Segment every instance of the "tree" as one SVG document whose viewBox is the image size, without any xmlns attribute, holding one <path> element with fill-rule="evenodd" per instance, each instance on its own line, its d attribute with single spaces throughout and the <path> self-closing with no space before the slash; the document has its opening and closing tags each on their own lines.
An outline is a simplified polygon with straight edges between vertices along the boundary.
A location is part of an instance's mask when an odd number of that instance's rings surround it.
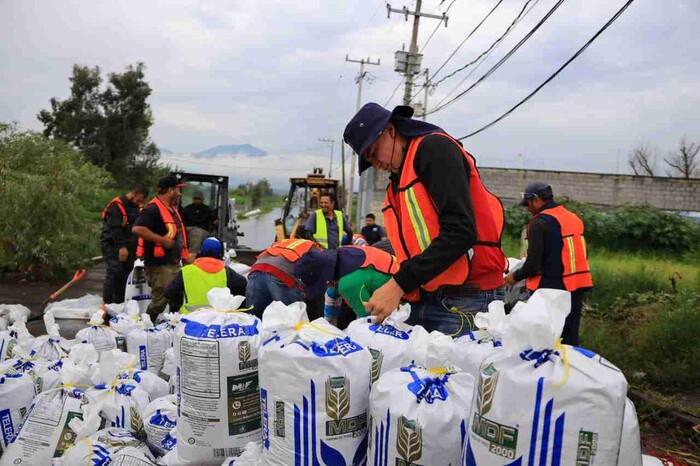
<svg viewBox="0 0 700 466">
<path fill-rule="evenodd" d="M 645 144 L 640 144 L 628 154 L 628 163 L 635 175 L 640 176 L 640 175 L 655 176 L 656 158 L 656 150 Z"/>
<path fill-rule="evenodd" d="M 160 151 L 149 138 L 149 130 L 153 123 L 152 113 L 147 100 L 152 91 L 145 79 L 143 62 L 136 65 L 129 65 L 123 73 L 109 73 L 108 84 L 104 90 L 100 89 L 103 81 L 99 67 L 91 68 L 74 64 L 71 79 L 71 96 L 63 101 L 54 98 L 50 99 L 51 109 L 39 112 L 38 118 L 44 125 L 44 136 L 62 139 L 81 152 L 94 164 L 110 171 L 120 185 L 131 185 L 137 182 L 152 184 L 155 178 L 163 173 L 158 166 Z"/>
<path fill-rule="evenodd" d="M 85 207 L 102 195 L 110 179 L 107 172 L 87 161 L 84 157 L 62 141 L 49 139 L 40 134 L 20 131 L 13 125 L 0 124 L 0 219 L 0 269 L 23 272 L 44 277 L 58 275 L 75 268 L 81 261 L 98 254 L 98 224 L 94 220 L 94 215 Z"/>
<path fill-rule="evenodd" d="M 675 173 L 680 174 L 683 178 L 688 179 L 694 177 L 698 168 L 698 154 L 700 151 L 700 144 L 688 142 L 687 138 L 683 137 L 679 145 L 678 153 L 673 153 L 669 154 L 669 158 L 665 158 L 664 161 L 673 169 L 666 173 L 671 176 Z"/>
</svg>

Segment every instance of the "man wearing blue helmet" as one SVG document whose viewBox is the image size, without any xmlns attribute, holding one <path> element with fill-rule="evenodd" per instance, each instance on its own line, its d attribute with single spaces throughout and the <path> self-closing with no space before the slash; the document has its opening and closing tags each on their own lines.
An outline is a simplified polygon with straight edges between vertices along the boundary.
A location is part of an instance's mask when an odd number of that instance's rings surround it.
<svg viewBox="0 0 700 466">
<path fill-rule="evenodd" d="M 203 241 L 198 255 L 193 264 L 187 265 L 180 270 L 175 278 L 166 289 L 165 294 L 170 306 L 171 311 L 178 310 L 182 313 L 187 314 L 197 309 L 208 305 L 207 292 L 213 288 L 219 288 L 228 287 L 233 295 L 245 295 L 247 280 L 242 276 L 225 265 L 222 259 L 223 255 L 223 248 L 221 242 L 213 236 Z"/>
</svg>

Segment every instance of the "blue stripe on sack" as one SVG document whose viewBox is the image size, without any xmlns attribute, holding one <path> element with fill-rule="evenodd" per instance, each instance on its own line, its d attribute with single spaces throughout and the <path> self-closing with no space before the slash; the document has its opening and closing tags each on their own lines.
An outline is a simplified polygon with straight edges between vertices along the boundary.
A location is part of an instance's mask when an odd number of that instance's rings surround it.
<svg viewBox="0 0 700 466">
<path fill-rule="evenodd" d="M 473 451 L 471 445 L 470 438 L 468 438 L 467 443 L 467 449 L 465 457 L 465 466 L 477 466 Z"/>
<path fill-rule="evenodd" d="M 528 466 L 533 466 L 534 464 L 536 445 L 537 440 L 538 428 L 539 415 L 541 407 L 541 401 L 543 389 L 544 378 L 540 377 L 538 381 L 534 412 L 530 442 L 530 448 L 528 460 Z"/>
<path fill-rule="evenodd" d="M 380 444 L 379 442 L 380 456 L 379 461 L 382 466 L 386 466 L 386 461 L 384 457 L 384 425 L 385 424 L 381 423 L 380 430 Z"/>
<path fill-rule="evenodd" d="M 547 403 L 545 408 L 544 423 L 543 428 L 541 449 L 540 458 L 540 466 L 546 466 L 547 458 L 551 419 L 553 406 L 553 399 L 550 399 Z"/>
<path fill-rule="evenodd" d="M 267 402 L 268 402 L 267 390 L 263 388 L 260 388 L 261 401 L 262 415 L 262 420 L 263 424 L 262 428 L 263 440 L 263 445 L 266 450 L 269 450 L 270 443 L 269 436 L 269 414 Z"/>
<path fill-rule="evenodd" d="M 308 443 L 309 439 L 308 424 L 308 401 L 306 397 L 303 397 L 303 460 L 304 466 L 308 466 Z"/>
<path fill-rule="evenodd" d="M 320 466 L 317 455 L 317 451 L 316 422 L 316 401 L 315 385 L 312 379 L 310 382 L 311 396 L 311 413 L 312 419 L 311 423 L 312 435 L 312 466 Z"/>
<path fill-rule="evenodd" d="M 391 420 L 389 410 L 387 410 L 387 420 L 385 436 L 384 441 L 384 466 L 388 466 L 388 460 L 389 456 L 388 452 L 389 446 L 389 437 L 391 425 Z"/>
<path fill-rule="evenodd" d="M 300 412 L 298 407 L 294 404 L 294 448 L 295 466 L 301 466 L 300 449 Z"/>
<path fill-rule="evenodd" d="M 553 446 L 552 466 L 560 466 L 561 464 L 562 446 L 564 430 L 565 422 L 565 413 L 562 413 L 557 419 L 555 426 L 555 430 Z"/>
<path fill-rule="evenodd" d="M 13 440 L 15 436 L 14 424 L 13 423 L 11 413 L 9 409 L 5 409 L 0 411 L 0 425 L 2 429 L 2 437 L 3 442 L 0 443 L 0 447 L 5 447 L 10 444 Z"/>
</svg>

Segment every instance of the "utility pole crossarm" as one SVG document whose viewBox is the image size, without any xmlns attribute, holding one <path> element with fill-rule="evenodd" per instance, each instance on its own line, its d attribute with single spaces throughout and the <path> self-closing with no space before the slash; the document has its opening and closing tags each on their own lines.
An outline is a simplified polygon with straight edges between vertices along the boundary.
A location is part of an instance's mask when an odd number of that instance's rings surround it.
<svg viewBox="0 0 700 466">
<path fill-rule="evenodd" d="M 445 27 L 447 27 L 447 23 L 449 18 L 444 12 L 440 15 L 425 13 L 418 11 L 410 11 L 405 5 L 402 9 L 391 8 L 390 4 L 387 4 L 387 18 L 389 18 L 391 13 L 398 13 L 404 15 L 406 22 L 409 16 L 419 16 L 434 19 L 439 19 L 445 21 Z"/>
<path fill-rule="evenodd" d="M 375 63 L 371 59 L 371 58 L 356 60 L 357 59 L 350 59 L 348 55 L 346 53 L 345 61 L 348 62 L 358 63 L 362 64 L 379 65 L 381 64 L 381 59 L 377 59 Z"/>
</svg>

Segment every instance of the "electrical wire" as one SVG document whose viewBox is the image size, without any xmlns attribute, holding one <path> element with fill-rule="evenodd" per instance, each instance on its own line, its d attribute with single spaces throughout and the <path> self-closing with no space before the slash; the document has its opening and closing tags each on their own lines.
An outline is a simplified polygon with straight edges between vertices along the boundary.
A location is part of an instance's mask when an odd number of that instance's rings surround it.
<svg viewBox="0 0 700 466">
<path fill-rule="evenodd" d="M 442 24 L 443 20 L 442 18 L 441 18 L 435 28 L 430 35 L 419 52 L 419 54 L 422 54 L 425 49 Z M 445 15 L 447 14 L 456 1 L 457 0 L 452 0 L 452 2 L 451 2 L 443 13 Z M 441 6 L 443 2 L 444 4 L 444 0 L 441 3 Z"/>
<path fill-rule="evenodd" d="M 471 91 L 489 77 L 513 55 L 553 14 L 565 0 L 558 0 L 557 2 L 537 24 L 516 45 L 478 80 L 466 89 L 450 100 L 443 104 L 439 105 L 427 114 L 431 114 L 441 110 L 450 105 Z"/>
<path fill-rule="evenodd" d="M 396 86 L 386 101 L 383 106 L 385 107 L 389 104 L 391 100 L 394 96 L 399 88 L 405 81 L 405 77 L 403 77 Z"/>
<path fill-rule="evenodd" d="M 548 78 L 534 90 L 509 110 L 493 121 L 477 130 L 457 139 L 460 141 L 473 136 L 489 128 L 505 118 L 535 95 L 545 86 L 550 82 L 572 62 L 582 54 L 603 32 L 615 22 L 635 0 L 628 0 L 616 14 L 571 57 Z"/>
</svg>

